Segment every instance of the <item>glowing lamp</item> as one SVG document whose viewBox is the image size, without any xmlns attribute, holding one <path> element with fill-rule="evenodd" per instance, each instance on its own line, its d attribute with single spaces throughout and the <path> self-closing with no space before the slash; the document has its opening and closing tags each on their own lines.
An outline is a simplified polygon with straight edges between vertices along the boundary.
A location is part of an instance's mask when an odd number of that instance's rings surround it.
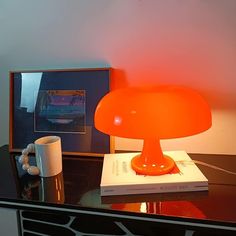
<svg viewBox="0 0 236 236">
<path fill-rule="evenodd" d="M 160 144 L 160 139 L 166 139 L 182 137 L 193 135 L 204 131 L 211 127 L 211 112 L 208 105 L 198 93 L 191 89 L 179 86 L 161 86 L 153 88 L 127 88 L 115 90 L 110 92 L 102 98 L 97 106 L 95 114 L 95 127 L 102 132 L 114 136 L 129 138 L 140 139 L 144 140 L 143 148 L 141 154 L 134 157 L 131 162 L 131 166 L 138 174 L 149 175 L 159 175 L 168 173 L 174 168 L 175 164 L 171 157 L 163 155 Z"/>
</svg>

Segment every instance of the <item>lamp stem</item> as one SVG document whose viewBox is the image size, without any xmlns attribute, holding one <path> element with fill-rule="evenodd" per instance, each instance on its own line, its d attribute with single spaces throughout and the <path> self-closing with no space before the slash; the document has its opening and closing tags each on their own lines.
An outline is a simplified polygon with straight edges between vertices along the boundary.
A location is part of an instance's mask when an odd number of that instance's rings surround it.
<svg viewBox="0 0 236 236">
<path fill-rule="evenodd" d="M 157 138 L 150 138 L 144 140 L 143 149 L 141 155 L 135 156 L 131 161 L 131 165 L 134 171 L 135 170 L 137 174 L 150 175 L 160 175 L 169 173 L 174 167 L 175 165 L 174 161 L 169 157 L 165 155 L 163 155 L 160 144 L 160 140 Z"/>
<path fill-rule="evenodd" d="M 163 164 L 163 160 L 164 160 L 162 151 L 160 143 L 160 140 L 157 138 L 152 138 L 148 139 L 145 139 L 143 145 L 142 154 L 141 152 L 141 157 L 142 161 L 148 165 L 150 165 L 154 164 L 159 165 Z"/>
</svg>

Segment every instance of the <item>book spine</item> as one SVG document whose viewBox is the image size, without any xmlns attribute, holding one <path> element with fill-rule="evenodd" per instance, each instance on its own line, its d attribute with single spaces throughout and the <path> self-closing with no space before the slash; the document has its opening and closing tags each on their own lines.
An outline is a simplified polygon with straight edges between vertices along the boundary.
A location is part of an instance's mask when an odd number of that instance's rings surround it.
<svg viewBox="0 0 236 236">
<path fill-rule="evenodd" d="M 204 191 L 208 190 L 208 185 L 207 183 L 195 184 L 191 183 L 189 184 L 183 183 L 185 184 L 170 184 L 150 186 L 134 186 L 136 185 L 130 186 L 117 186 L 101 187 L 101 194 L 102 196 L 121 195 L 140 194 L 159 193 L 181 192 L 200 191 Z"/>
</svg>

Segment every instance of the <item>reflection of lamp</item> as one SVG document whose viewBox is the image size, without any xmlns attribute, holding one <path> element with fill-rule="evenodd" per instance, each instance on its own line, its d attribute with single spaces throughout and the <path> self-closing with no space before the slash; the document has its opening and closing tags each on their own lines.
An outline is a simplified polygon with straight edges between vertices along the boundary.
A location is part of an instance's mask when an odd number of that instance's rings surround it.
<svg viewBox="0 0 236 236">
<path fill-rule="evenodd" d="M 142 153 L 132 159 L 131 166 L 137 173 L 147 175 L 159 175 L 169 173 L 175 165 L 174 161 L 169 157 L 162 154 L 160 143 L 160 139 L 177 138 L 196 134 L 207 130 L 211 125 L 211 113 L 208 105 L 200 95 L 191 89 L 179 86 L 161 86 L 153 88 L 126 88 L 112 91 L 103 97 L 96 108 L 95 117 L 95 127 L 99 130 L 110 135 L 128 138 L 144 139 L 144 143 Z"/>
</svg>

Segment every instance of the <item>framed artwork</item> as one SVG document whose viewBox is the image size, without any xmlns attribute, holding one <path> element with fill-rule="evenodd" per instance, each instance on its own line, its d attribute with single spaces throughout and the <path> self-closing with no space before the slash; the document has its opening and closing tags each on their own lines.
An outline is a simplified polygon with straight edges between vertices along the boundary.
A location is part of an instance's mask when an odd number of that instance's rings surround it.
<svg viewBox="0 0 236 236">
<path fill-rule="evenodd" d="M 9 152 L 19 152 L 30 143 L 43 136 L 52 135 L 56 135 L 61 137 L 63 154 L 72 155 L 97 156 L 102 156 L 106 153 L 112 153 L 114 150 L 114 143 L 111 137 L 97 130 L 94 126 L 94 112 L 99 101 L 110 89 L 110 68 L 92 68 L 88 69 L 49 70 L 33 71 L 14 71 L 10 72 L 10 133 Z"/>
</svg>

